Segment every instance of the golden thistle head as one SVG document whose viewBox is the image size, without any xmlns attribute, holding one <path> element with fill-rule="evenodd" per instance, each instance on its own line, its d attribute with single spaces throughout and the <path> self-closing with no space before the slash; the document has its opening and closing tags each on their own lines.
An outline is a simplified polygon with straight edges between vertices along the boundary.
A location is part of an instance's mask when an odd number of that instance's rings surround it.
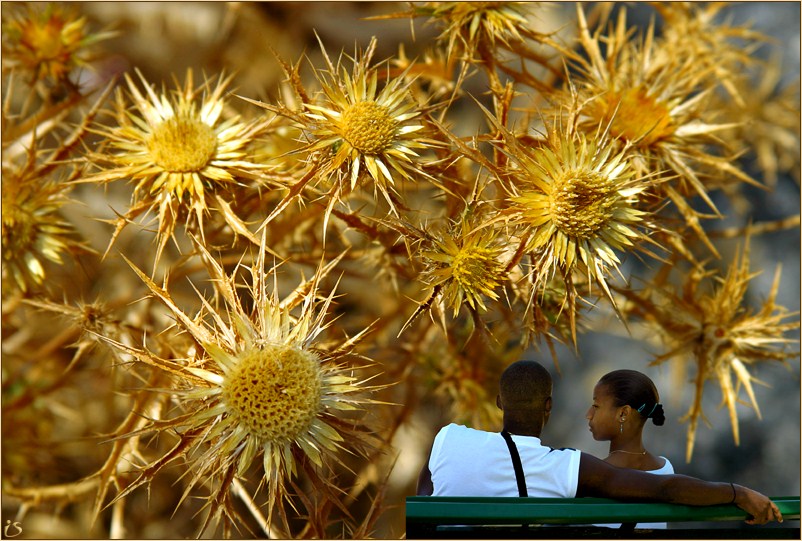
<svg viewBox="0 0 802 541">
<path fill-rule="evenodd" d="M 155 210 L 159 218 L 157 262 L 168 238 L 172 235 L 179 220 L 185 219 L 203 235 L 204 215 L 210 210 L 209 199 L 235 185 L 240 177 L 247 172 L 262 169 L 266 166 L 248 161 L 249 145 L 258 134 L 262 123 L 242 122 L 238 116 L 224 116 L 226 105 L 223 96 L 231 79 L 220 77 L 215 87 L 210 79 L 194 88 L 192 73 L 188 70 L 185 84 L 171 92 L 156 92 L 138 71 L 139 78 L 145 90 L 144 95 L 132 78 L 126 74 L 128 95 L 118 94 L 114 113 L 117 126 L 98 126 L 97 131 L 105 140 L 105 150 L 89 156 L 100 171 L 81 181 L 103 183 L 126 179 L 135 183 L 131 207 L 119 222 L 115 237 L 124 226 L 145 211 Z M 133 109 L 126 103 L 131 100 Z"/>
<path fill-rule="evenodd" d="M 502 259 L 506 248 L 499 238 L 497 233 L 491 226 L 473 225 L 476 221 L 468 220 L 464 214 L 461 220 L 439 234 L 433 234 L 427 246 L 420 253 L 427 266 L 423 274 L 423 278 L 431 288 L 442 292 L 443 299 L 453 311 L 454 318 L 466 301 L 471 310 L 487 311 L 483 298 L 498 299 L 496 289 L 506 278 L 505 265 Z"/>
<path fill-rule="evenodd" d="M 516 227 L 536 261 L 535 275 L 544 283 L 557 271 L 565 277 L 577 271 L 599 284 L 609 296 L 605 279 L 609 269 L 617 269 L 620 261 L 615 251 L 629 251 L 648 237 L 642 230 L 648 225 L 644 218 L 645 212 L 639 209 L 639 197 L 649 184 L 645 178 L 636 174 L 626 157 L 608 139 L 588 137 L 569 128 L 553 127 L 542 145 L 532 150 L 517 147 L 511 154 L 513 165 L 509 171 L 509 190 L 507 215 L 510 224 Z"/>
<path fill-rule="evenodd" d="M 205 310 L 200 314 L 187 315 L 173 301 L 168 291 L 155 283 L 137 267 L 133 269 L 200 348 L 193 347 L 189 358 L 166 362 L 147 349 L 134 349 L 106 337 L 107 342 L 145 363 L 178 375 L 174 395 L 185 413 L 166 423 L 183 434 L 187 448 L 191 448 L 193 478 L 187 490 L 210 481 L 215 490 L 208 500 L 213 513 L 229 512 L 213 508 L 212 502 L 224 501 L 233 477 L 243 477 L 258 458 L 268 499 L 268 521 L 272 520 L 274 508 L 297 486 L 290 479 L 299 474 L 298 461 L 304 461 L 303 474 L 310 477 L 323 498 L 339 498 L 327 470 L 341 448 L 361 454 L 378 442 L 367 436 L 356 414 L 372 401 L 364 394 L 381 387 L 367 386 L 354 375 L 361 367 L 350 365 L 346 359 L 358 357 L 353 349 L 360 337 L 322 342 L 318 337 L 329 324 L 325 319 L 335 292 L 321 299 L 317 285 L 335 264 L 322 268 L 282 300 L 269 287 L 276 269 L 266 270 L 264 239 L 258 256 L 250 267 L 240 266 L 228 276 L 221 265 L 197 240 L 196 246 L 212 278 L 220 307 L 204 301 Z M 250 273 L 251 279 L 244 289 L 238 284 L 240 272 Z M 133 483 L 131 490 L 149 481 L 155 470 Z M 250 298 L 243 300 L 242 290 L 248 291 Z M 339 418 L 344 413 L 349 416 L 346 423 Z"/>
<path fill-rule="evenodd" d="M 47 261 L 58 264 L 63 263 L 63 256 L 72 248 L 80 246 L 72 227 L 60 214 L 60 208 L 67 202 L 62 185 L 54 183 L 24 183 L 4 171 L 2 195 L 2 225 L 3 281 L 11 283 L 23 293 L 43 284 L 46 276 L 45 265 Z"/>
<path fill-rule="evenodd" d="M 58 3 L 26 4 L 25 9 L 3 18 L 3 62 L 4 68 L 18 69 L 30 74 L 33 82 L 47 78 L 57 82 L 64 82 L 73 69 L 86 66 L 91 58 L 90 46 L 100 40 L 110 37 L 111 33 L 91 34 L 88 29 L 86 17 L 80 17 L 70 8 Z"/>
<path fill-rule="evenodd" d="M 354 189 L 363 176 L 368 176 L 390 201 L 389 188 L 399 180 L 415 180 L 415 174 L 422 174 L 416 150 L 429 146 L 421 136 L 424 125 L 420 123 L 421 109 L 409 94 L 409 83 L 403 75 L 387 80 L 379 90 L 379 67 L 368 68 L 376 43 L 374 38 L 364 54 L 354 61 L 351 74 L 343 68 L 338 72 L 330 65 L 330 70 L 316 73 L 322 88 L 321 98 L 314 103 L 304 104 L 304 127 L 312 141 L 306 150 L 326 156 L 323 161 L 325 174 L 346 182 L 347 189 Z"/>
</svg>

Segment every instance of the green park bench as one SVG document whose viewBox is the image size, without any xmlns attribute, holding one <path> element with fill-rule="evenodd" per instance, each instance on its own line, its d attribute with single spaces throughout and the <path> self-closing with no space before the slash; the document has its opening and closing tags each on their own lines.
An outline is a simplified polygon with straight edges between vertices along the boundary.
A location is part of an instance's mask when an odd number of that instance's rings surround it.
<svg viewBox="0 0 802 541">
<path fill-rule="evenodd" d="M 770 539 L 800 539 L 800 497 L 771 497 L 783 514 L 784 522 L 757 526 L 745 525 L 746 513 L 735 505 L 695 506 L 661 503 L 635 503 L 602 498 L 438 497 L 416 496 L 406 498 L 406 539 L 461 538 L 546 538 L 550 539 L 571 538 L 628 539 L 632 538 L 737 539 L 745 538 Z M 668 529 L 634 529 L 635 523 L 664 522 L 669 523 Z M 623 523 L 622 528 L 592 526 L 606 523 Z"/>
</svg>

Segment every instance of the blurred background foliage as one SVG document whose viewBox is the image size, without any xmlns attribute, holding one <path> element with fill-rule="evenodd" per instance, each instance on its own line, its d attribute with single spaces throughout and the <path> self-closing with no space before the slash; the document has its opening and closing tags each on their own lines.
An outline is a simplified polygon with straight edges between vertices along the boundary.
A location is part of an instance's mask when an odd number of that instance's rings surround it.
<svg viewBox="0 0 802 541">
<path fill-rule="evenodd" d="M 607 444 L 592 441 L 584 419 L 594 384 L 608 370 L 631 367 L 649 374 L 660 391 L 668 422 L 645 430 L 646 447 L 671 459 L 679 473 L 737 482 L 772 495 L 799 494 L 800 434 L 799 330 L 799 3 L 672 4 L 662 3 L 576 4 L 321 2 L 131 2 L 3 3 L 3 162 L 2 517 L 21 522 L 25 538 L 331 537 L 403 537 L 403 498 L 414 493 L 416 478 L 437 429 L 451 420 L 495 431 L 501 419 L 494 405 L 497 377 L 508 363 L 528 356 L 554 369 L 556 405 L 543 441 L 604 456 Z M 217 325 L 214 336 L 225 355 L 199 338 L 212 315 L 251 317 L 259 299 L 245 267 L 269 284 L 296 325 L 300 303 L 332 298 L 325 321 L 309 332 L 309 351 L 354 380 L 321 379 L 336 401 L 355 392 L 356 412 L 320 415 L 341 434 L 344 449 L 326 448 L 318 466 L 307 447 L 288 445 L 300 473 L 263 481 L 264 472 L 211 436 L 194 439 L 180 420 L 217 399 L 215 360 L 240 350 Z M 527 236 L 542 226 L 525 207 L 560 195 L 526 185 L 546 155 L 555 156 L 542 178 L 580 193 L 588 184 L 571 184 L 577 171 L 628 183 L 608 196 L 629 221 L 632 244 L 604 236 L 618 260 L 579 246 L 574 262 L 553 245 L 572 239 L 565 224 L 539 245 Z M 183 101 L 205 103 L 232 129 L 216 136 L 235 150 L 214 162 L 234 176 L 230 185 L 205 168 L 197 185 L 176 173 L 161 181 L 135 164 L 154 156 L 154 132 Z M 390 117 L 390 132 L 341 124 L 360 111 L 342 73 L 364 83 L 376 69 L 379 90 L 361 92 Z M 592 139 L 633 171 L 577 158 L 569 168 L 560 159 Z M 232 305 L 215 265 L 230 277 L 243 306 Z M 284 261 L 274 274 L 256 268 L 257 261 Z M 381 93 L 387 77 L 398 78 L 400 91 Z M 619 91 L 617 109 L 598 111 L 604 101 Z M 246 470 L 229 479 L 229 455 Z M 248 334 L 232 323 L 230 336 Z"/>
</svg>

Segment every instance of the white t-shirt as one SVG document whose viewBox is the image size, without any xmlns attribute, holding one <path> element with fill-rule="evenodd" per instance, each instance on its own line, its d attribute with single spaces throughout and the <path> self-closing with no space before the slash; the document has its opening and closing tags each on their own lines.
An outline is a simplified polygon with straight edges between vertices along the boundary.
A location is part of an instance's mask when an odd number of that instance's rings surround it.
<svg viewBox="0 0 802 541">
<path fill-rule="evenodd" d="M 664 459 L 664 465 L 656 470 L 645 470 L 645 472 L 657 475 L 665 475 L 674 474 L 673 466 L 667 458 L 660 456 L 659 458 Z M 667 529 L 667 523 L 663 522 L 659 523 L 637 523 L 635 526 L 636 529 Z M 596 526 L 601 526 L 613 528 L 619 528 L 621 524 L 611 523 L 606 524 L 596 524 Z"/>
<path fill-rule="evenodd" d="M 515 497 L 519 496 L 512 460 L 506 442 L 500 433 L 481 431 L 452 423 L 442 428 L 435 437 L 429 462 L 433 487 L 433 496 L 460 496 Z M 529 497 L 559 497 L 572 498 L 576 496 L 579 475 L 580 451 L 573 449 L 554 449 L 542 445 L 539 438 L 530 436 L 511 435 L 520 455 Z"/>
</svg>

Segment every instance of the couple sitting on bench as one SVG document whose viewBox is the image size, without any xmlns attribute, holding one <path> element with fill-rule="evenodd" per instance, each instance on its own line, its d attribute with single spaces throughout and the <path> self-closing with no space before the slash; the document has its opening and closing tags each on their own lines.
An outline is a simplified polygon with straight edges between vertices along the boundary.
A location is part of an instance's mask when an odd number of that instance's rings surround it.
<svg viewBox="0 0 802 541">
<path fill-rule="evenodd" d="M 501 376 L 497 405 L 503 412 L 502 434 L 477 430 L 454 424 L 442 428 L 435 438 L 428 458 L 419 476 L 417 494 L 421 496 L 480 496 L 491 497 L 522 496 L 552 498 L 600 497 L 616 499 L 675 503 L 698 506 L 734 503 L 749 515 L 748 524 L 761 524 L 783 520 L 779 509 L 767 496 L 743 486 L 727 482 L 710 482 L 684 475 L 676 475 L 666 459 L 649 454 L 642 446 L 641 434 L 646 418 L 662 425 L 663 413 L 656 394 L 632 398 L 639 393 L 621 387 L 644 387 L 636 378 L 645 376 L 635 371 L 616 371 L 602 378 L 594 391 L 594 401 L 587 415 L 595 440 L 611 440 L 611 455 L 604 461 L 574 449 L 554 449 L 540 443 L 540 435 L 549 418 L 552 405 L 552 380 L 548 371 L 535 361 L 519 361 L 509 366 Z"/>
</svg>

